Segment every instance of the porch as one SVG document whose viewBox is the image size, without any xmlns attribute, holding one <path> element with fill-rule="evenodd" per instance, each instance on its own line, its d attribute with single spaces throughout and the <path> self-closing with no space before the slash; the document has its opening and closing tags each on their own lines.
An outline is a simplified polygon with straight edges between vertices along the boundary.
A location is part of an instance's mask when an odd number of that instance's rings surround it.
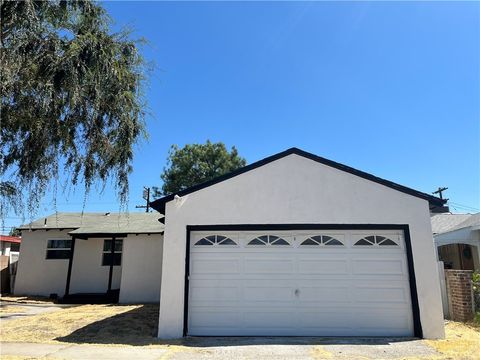
<svg viewBox="0 0 480 360">
<path fill-rule="evenodd" d="M 71 244 L 70 251 L 64 296 L 58 301 L 62 303 L 89 304 L 95 304 L 118 303 L 120 292 L 122 273 L 122 263 L 123 239 L 127 237 L 127 234 L 95 233 L 83 232 L 78 229 L 71 232 Z"/>
</svg>

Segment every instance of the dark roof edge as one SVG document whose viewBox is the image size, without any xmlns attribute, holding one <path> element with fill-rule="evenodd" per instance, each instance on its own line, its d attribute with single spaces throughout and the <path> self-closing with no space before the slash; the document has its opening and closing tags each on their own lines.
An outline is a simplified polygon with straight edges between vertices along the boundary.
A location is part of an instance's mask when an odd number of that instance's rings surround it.
<svg viewBox="0 0 480 360">
<path fill-rule="evenodd" d="M 268 157 L 226 174 L 200 184 L 196 185 L 175 193 L 165 196 L 150 203 L 151 207 L 163 214 L 165 213 L 165 204 L 174 199 L 175 195 L 182 196 L 189 194 L 229 179 L 267 164 L 292 154 L 304 157 L 331 167 L 357 176 L 380 184 L 396 190 L 428 201 L 431 209 L 440 208 L 446 203 L 446 200 L 438 198 L 432 195 L 425 193 L 416 190 L 378 177 L 373 175 L 340 163 L 335 162 L 294 147 Z"/>
</svg>

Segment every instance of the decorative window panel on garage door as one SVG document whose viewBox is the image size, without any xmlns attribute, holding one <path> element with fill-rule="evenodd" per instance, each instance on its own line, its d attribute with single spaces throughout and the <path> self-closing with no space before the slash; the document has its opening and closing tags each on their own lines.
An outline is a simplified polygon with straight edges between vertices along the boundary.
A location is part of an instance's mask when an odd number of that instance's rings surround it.
<svg viewBox="0 0 480 360">
<path fill-rule="evenodd" d="M 192 232 L 190 246 L 188 316 L 188 335 L 309 336 L 413 336 L 413 319 L 405 245 L 402 232 L 394 230 L 382 231 L 353 230 L 345 231 L 325 231 L 304 230 L 294 231 Z M 218 239 L 229 238 L 237 246 L 204 246 L 199 242 L 203 239 Z M 363 246 L 357 243 L 364 239 L 372 246 Z M 274 246 L 280 238 L 282 246 Z M 381 246 L 387 240 L 388 246 Z"/>
</svg>

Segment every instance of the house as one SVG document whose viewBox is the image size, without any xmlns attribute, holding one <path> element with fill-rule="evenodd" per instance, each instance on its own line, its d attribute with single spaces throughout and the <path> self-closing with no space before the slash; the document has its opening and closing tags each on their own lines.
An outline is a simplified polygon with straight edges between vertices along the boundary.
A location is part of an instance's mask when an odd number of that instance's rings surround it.
<svg viewBox="0 0 480 360">
<path fill-rule="evenodd" d="M 434 238 L 434 242 L 438 252 L 438 259 L 444 263 L 444 267 L 449 269 L 464 270 L 475 270 L 480 271 L 480 213 L 474 214 L 457 214 L 446 213 L 433 215 L 431 219 Z"/>
<path fill-rule="evenodd" d="M 58 213 L 21 227 L 22 233 L 22 250 L 19 262 L 16 282 L 15 293 L 22 295 L 31 295 L 56 296 L 64 298 L 65 302 L 79 302 L 96 300 L 113 301 L 118 300 L 124 303 L 149 302 L 159 302 L 163 224 L 158 221 L 162 216 L 157 213 L 135 213 L 127 214 L 105 213 Z"/>
<path fill-rule="evenodd" d="M 22 281 L 22 291 L 47 289 L 62 296 L 64 287 L 68 292 L 87 292 L 100 281 L 95 291 L 105 291 L 106 272 L 99 276 L 101 257 L 111 249 L 104 239 L 123 238 L 121 273 L 113 289 L 119 289 L 121 303 L 139 299 L 147 287 L 156 286 L 160 304 L 158 337 L 175 338 L 187 335 L 198 336 L 409 336 L 436 338 L 444 337 L 443 316 L 437 265 L 431 232 L 430 213 L 445 211 L 443 200 L 298 149 L 292 148 L 215 179 L 151 202 L 164 225 L 155 224 L 158 230 L 148 232 L 123 221 L 117 233 L 100 231 L 95 227 L 108 217 L 93 220 L 90 226 L 79 225 L 80 215 L 74 223 L 60 225 L 48 217 L 46 224 L 37 221 L 30 236 L 26 226 L 24 247 L 33 247 L 28 255 L 21 254 L 20 272 L 41 272 L 32 279 Z M 52 257 L 70 257 L 62 261 L 45 259 L 44 253 L 53 250 L 67 251 Z M 72 240 L 71 252 L 68 243 L 55 243 L 49 249 L 49 240 Z M 44 229 L 52 221 L 55 236 Z M 137 284 L 136 292 L 131 291 L 133 282 Z M 69 278 L 71 287 L 62 285 Z M 53 276 L 57 285 L 50 285 Z"/>
<path fill-rule="evenodd" d="M 0 235 L 0 264 L 1 276 L 0 283 L 1 281 L 0 291 L 2 294 L 6 293 L 10 293 L 14 287 L 17 262 L 19 254 L 21 239 L 20 237 L 3 235 Z"/>
</svg>

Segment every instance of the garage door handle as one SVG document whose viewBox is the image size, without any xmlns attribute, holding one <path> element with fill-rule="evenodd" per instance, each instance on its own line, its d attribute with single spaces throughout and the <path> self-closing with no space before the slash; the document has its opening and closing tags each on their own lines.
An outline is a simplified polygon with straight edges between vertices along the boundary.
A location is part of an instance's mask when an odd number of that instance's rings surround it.
<svg viewBox="0 0 480 360">
<path fill-rule="evenodd" d="M 299 288 L 298 290 L 297 288 L 295 291 L 295 296 L 299 296 L 300 292 Z"/>
</svg>

